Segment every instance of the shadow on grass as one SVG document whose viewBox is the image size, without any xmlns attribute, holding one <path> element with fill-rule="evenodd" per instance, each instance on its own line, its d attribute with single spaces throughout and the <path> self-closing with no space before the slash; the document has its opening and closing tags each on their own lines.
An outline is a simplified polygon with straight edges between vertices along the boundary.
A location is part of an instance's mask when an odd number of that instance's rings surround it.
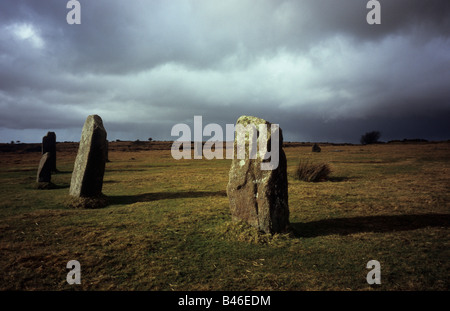
<svg viewBox="0 0 450 311">
<path fill-rule="evenodd" d="M 428 227 L 450 227 L 450 214 L 415 214 L 411 215 L 392 215 L 366 216 L 347 218 L 326 219 L 304 223 L 292 223 L 291 226 L 296 237 L 314 237 L 337 234 L 344 235 L 368 232 L 381 233 L 413 230 Z"/>
<path fill-rule="evenodd" d="M 353 177 L 335 176 L 331 176 L 326 179 L 327 180 L 322 180 L 314 182 L 312 181 L 308 181 L 308 183 L 311 182 L 311 183 L 322 182 L 341 182 L 350 181 L 358 179 L 358 177 Z M 298 178 L 294 175 L 296 174 L 292 173 L 287 176 L 297 181 L 298 181 Z M 306 182 L 305 180 L 304 182 Z"/>
<path fill-rule="evenodd" d="M 55 184 L 53 189 L 68 189 L 70 188 L 70 184 Z"/>
<path fill-rule="evenodd" d="M 106 172 L 143 172 L 147 170 L 144 169 L 108 169 L 104 172 L 108 171 Z"/>
<path fill-rule="evenodd" d="M 33 182 L 30 187 L 30 189 L 47 190 L 67 189 L 70 188 L 70 184 L 55 184 L 51 182 L 38 182 L 40 183 Z"/>
<path fill-rule="evenodd" d="M 219 196 L 226 197 L 226 191 L 217 191 L 213 192 L 203 191 L 187 191 L 183 192 L 161 192 L 140 194 L 136 195 L 114 196 L 108 196 L 108 205 L 121 205 L 132 204 L 140 202 L 149 202 L 159 200 L 168 199 L 191 198 L 197 198 L 206 197 Z"/>
<path fill-rule="evenodd" d="M 341 182 L 350 180 L 352 178 L 348 177 L 332 176 L 330 177 L 328 177 L 328 181 L 333 182 Z"/>
</svg>

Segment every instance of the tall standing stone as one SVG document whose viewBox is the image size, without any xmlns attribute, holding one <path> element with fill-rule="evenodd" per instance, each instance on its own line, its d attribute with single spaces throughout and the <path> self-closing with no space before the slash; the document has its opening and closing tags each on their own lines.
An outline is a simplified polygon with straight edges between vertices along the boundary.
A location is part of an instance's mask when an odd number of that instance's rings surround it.
<svg viewBox="0 0 450 311">
<path fill-rule="evenodd" d="M 42 154 L 49 153 L 49 159 L 51 167 L 51 171 L 55 172 L 57 171 L 56 166 L 56 134 L 53 132 L 48 132 L 46 136 L 43 137 L 42 142 Z"/>
<path fill-rule="evenodd" d="M 51 165 L 52 165 L 50 153 L 46 152 L 41 158 L 38 169 L 36 182 L 39 183 L 50 183 L 51 181 Z"/>
<path fill-rule="evenodd" d="M 246 135 L 245 138 L 236 134 L 234 144 L 234 156 L 229 174 L 229 181 L 227 187 L 227 194 L 229 199 L 232 218 L 235 221 L 244 221 L 264 232 L 269 233 L 285 232 L 289 226 L 287 163 L 285 154 L 282 148 L 283 139 L 281 129 L 279 129 L 279 136 L 278 145 L 279 159 L 278 166 L 272 170 L 261 170 L 261 163 L 267 161 L 262 159 L 259 152 L 260 146 L 256 158 L 252 160 L 249 151 L 249 143 L 253 135 Z M 256 135 L 260 138 L 259 125 L 264 123 L 267 127 L 267 133 L 266 150 L 270 150 L 271 142 L 272 138 L 271 123 L 259 118 L 254 117 L 242 116 L 238 120 L 236 125 L 248 126 L 250 124 L 256 125 Z M 244 145 L 245 142 L 245 159 L 237 158 L 239 144 Z M 258 141 L 259 145 L 265 141 Z"/>
<path fill-rule="evenodd" d="M 89 198 L 97 197 L 102 195 L 103 177 L 104 177 L 107 149 L 107 145 L 106 141 L 107 133 L 103 126 L 102 119 L 97 115 L 90 115 L 87 118 L 83 127 L 77 156 L 75 161 L 74 168 L 72 175 L 70 189 L 69 193 L 71 196 Z"/>
</svg>

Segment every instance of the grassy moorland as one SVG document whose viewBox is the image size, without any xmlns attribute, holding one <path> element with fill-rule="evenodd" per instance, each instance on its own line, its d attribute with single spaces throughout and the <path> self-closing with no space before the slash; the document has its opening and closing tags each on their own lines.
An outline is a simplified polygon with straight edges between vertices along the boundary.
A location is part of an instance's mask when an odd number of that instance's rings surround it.
<svg viewBox="0 0 450 311">
<path fill-rule="evenodd" d="M 355 145 L 321 145 L 322 153 L 311 153 L 311 146 L 294 145 L 284 148 L 288 158 L 290 219 L 293 232 L 289 234 L 262 235 L 244 225 L 231 223 L 226 192 L 230 160 L 173 160 L 169 150 L 157 150 L 158 142 L 139 144 L 111 143 L 103 191 L 109 198 L 109 205 L 103 209 L 77 210 L 66 207 L 71 173 L 76 153 L 76 144 L 58 144 L 58 173 L 51 176 L 56 189 L 38 191 L 34 186 L 40 154 L 38 148 L 22 151 L 0 152 L 0 258 L 1 290 L 313 290 L 450 290 L 450 143 Z M 333 171 L 329 181 L 313 183 L 297 181 L 292 176 L 300 159 L 329 163 Z M 381 263 L 381 285 L 368 285 L 366 263 L 373 258 Z M 66 263 L 74 259 L 81 263 L 81 285 L 68 285 Z"/>
</svg>

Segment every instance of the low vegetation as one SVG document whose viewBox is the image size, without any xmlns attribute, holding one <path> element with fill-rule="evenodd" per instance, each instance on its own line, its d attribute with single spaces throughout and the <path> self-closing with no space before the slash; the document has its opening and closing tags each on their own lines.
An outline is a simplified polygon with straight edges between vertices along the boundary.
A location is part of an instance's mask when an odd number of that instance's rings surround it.
<svg viewBox="0 0 450 311">
<path fill-rule="evenodd" d="M 330 173 L 331 175 L 331 170 L 330 166 L 326 163 L 312 163 L 308 160 L 300 160 L 294 175 L 297 180 L 305 181 L 310 182 L 315 182 L 324 181 L 328 180 Z"/>
</svg>

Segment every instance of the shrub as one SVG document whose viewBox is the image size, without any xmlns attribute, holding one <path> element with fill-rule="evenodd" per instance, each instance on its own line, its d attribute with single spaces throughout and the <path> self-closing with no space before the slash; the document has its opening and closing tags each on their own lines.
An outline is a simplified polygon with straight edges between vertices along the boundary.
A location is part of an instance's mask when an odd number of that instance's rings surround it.
<svg viewBox="0 0 450 311">
<path fill-rule="evenodd" d="M 295 179 L 310 182 L 316 182 L 323 181 L 328 179 L 331 172 L 330 166 L 326 163 L 316 163 L 318 164 L 311 163 L 307 160 L 300 160 L 295 173 Z"/>
</svg>

